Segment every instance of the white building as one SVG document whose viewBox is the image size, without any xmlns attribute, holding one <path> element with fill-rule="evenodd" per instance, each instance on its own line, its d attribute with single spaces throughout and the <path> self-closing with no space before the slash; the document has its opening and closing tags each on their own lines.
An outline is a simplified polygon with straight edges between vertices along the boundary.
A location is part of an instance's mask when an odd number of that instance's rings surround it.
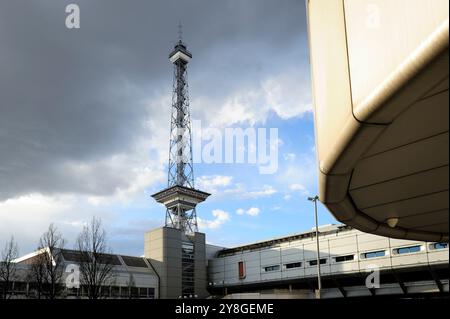
<svg viewBox="0 0 450 319">
<path fill-rule="evenodd" d="M 429 242 L 394 239 L 361 232 L 346 226 L 328 225 L 319 228 L 320 234 L 319 238 L 322 281 L 324 285 L 323 298 L 354 296 L 393 294 L 411 294 L 431 292 L 449 292 L 448 269 L 448 244 Z M 214 294 L 238 296 L 244 293 L 244 297 L 257 297 L 312 298 L 317 284 L 317 265 L 315 232 L 311 231 L 218 251 L 215 258 L 209 260 L 209 280 L 210 292 Z M 379 269 L 381 286 L 377 289 L 368 289 L 365 284 L 366 278 L 374 268 Z"/>
<path fill-rule="evenodd" d="M 104 287 L 101 288 L 101 293 L 103 297 L 112 298 L 129 298 L 150 299 L 159 298 L 159 277 L 154 268 L 151 261 L 145 258 L 111 254 L 104 254 L 103 257 L 107 258 L 113 265 L 111 278 Z M 16 260 L 17 266 L 17 275 L 11 287 L 11 291 L 13 298 L 34 298 L 38 295 L 36 285 L 30 277 L 31 265 L 35 257 L 47 251 L 41 250 L 24 256 Z M 63 264 L 62 268 L 64 272 L 61 283 L 65 287 L 67 276 L 72 274 L 72 270 L 76 267 L 80 260 L 80 256 L 79 252 L 73 250 L 63 249 L 61 255 L 63 259 Z M 67 288 L 63 288 L 61 297 L 74 298 L 87 298 L 87 289 L 81 285 L 80 288 Z"/>
</svg>

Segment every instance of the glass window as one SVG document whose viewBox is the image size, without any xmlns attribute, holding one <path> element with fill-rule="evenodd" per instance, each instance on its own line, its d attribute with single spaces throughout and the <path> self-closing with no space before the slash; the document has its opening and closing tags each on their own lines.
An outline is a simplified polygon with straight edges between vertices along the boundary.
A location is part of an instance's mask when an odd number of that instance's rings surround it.
<svg viewBox="0 0 450 319">
<path fill-rule="evenodd" d="M 264 267 L 264 270 L 267 272 L 274 271 L 278 271 L 280 269 L 280 265 L 274 265 L 272 266 Z"/>
<path fill-rule="evenodd" d="M 140 288 L 139 289 L 139 296 L 142 297 L 147 297 L 147 289 L 146 287 L 142 287 Z"/>
<path fill-rule="evenodd" d="M 148 297 L 152 299 L 156 298 L 155 297 L 155 288 L 148 288 Z"/>
<path fill-rule="evenodd" d="M 15 282 L 14 285 L 14 292 L 26 292 L 27 285 L 26 282 Z"/>
<path fill-rule="evenodd" d="M 181 279 L 182 287 L 182 296 L 187 297 L 194 294 L 194 285 L 195 275 L 194 271 L 195 267 L 194 253 L 194 244 L 191 242 L 182 242 L 182 269 L 181 273 L 182 277 Z"/>
<path fill-rule="evenodd" d="M 313 259 L 315 260 L 310 260 L 309 263 L 310 266 L 316 266 L 317 264 L 317 259 Z M 321 260 L 320 258 L 320 264 L 323 265 L 321 264 L 326 264 L 327 260 L 326 258 L 322 258 Z"/>
<path fill-rule="evenodd" d="M 79 289 L 75 288 L 68 288 L 67 291 L 67 295 L 70 296 L 78 296 L 79 292 Z"/>
<path fill-rule="evenodd" d="M 139 296 L 139 288 L 137 287 L 131 287 L 131 297 L 134 298 L 138 298 Z"/>
<path fill-rule="evenodd" d="M 117 286 L 113 286 L 111 289 L 111 296 L 114 297 L 120 297 L 120 288 Z"/>
<path fill-rule="evenodd" d="M 101 286 L 100 291 L 100 295 L 104 297 L 109 297 L 110 295 L 110 287 L 108 286 Z"/>
<path fill-rule="evenodd" d="M 398 254 L 402 254 L 411 253 L 420 252 L 421 245 L 417 245 L 416 246 L 404 247 L 393 250 Z"/>
<path fill-rule="evenodd" d="M 344 256 L 341 256 L 335 257 L 335 261 L 338 262 L 342 262 L 354 260 L 354 255 L 348 255 Z"/>
<path fill-rule="evenodd" d="M 286 269 L 300 268 L 302 265 L 302 263 L 300 262 L 293 262 L 295 263 L 291 263 L 285 264 Z"/>
<path fill-rule="evenodd" d="M 384 250 L 382 251 L 368 252 L 363 254 L 363 257 L 368 259 L 370 258 L 383 257 L 387 254 L 386 253 Z"/>
<path fill-rule="evenodd" d="M 128 287 L 124 286 L 126 287 L 121 287 L 121 297 L 129 297 L 130 295 L 130 287 Z"/>
<path fill-rule="evenodd" d="M 448 243 L 434 243 L 433 246 L 434 249 L 444 249 L 448 247 Z"/>
</svg>

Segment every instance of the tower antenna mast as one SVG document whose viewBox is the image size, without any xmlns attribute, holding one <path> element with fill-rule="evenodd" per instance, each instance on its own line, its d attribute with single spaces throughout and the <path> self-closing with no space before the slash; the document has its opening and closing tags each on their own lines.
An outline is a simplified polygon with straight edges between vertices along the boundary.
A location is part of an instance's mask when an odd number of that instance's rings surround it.
<svg viewBox="0 0 450 319">
<path fill-rule="evenodd" d="M 182 42 L 182 26 L 181 22 L 179 22 L 178 27 L 178 38 L 179 42 Z"/>
</svg>

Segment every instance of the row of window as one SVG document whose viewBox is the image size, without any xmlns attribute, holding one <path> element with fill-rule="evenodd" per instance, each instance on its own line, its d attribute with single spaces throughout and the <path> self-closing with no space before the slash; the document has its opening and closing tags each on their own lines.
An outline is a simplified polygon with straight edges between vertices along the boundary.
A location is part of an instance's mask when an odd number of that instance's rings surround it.
<svg viewBox="0 0 450 319">
<path fill-rule="evenodd" d="M 394 254 L 403 254 L 416 253 L 421 251 L 421 245 L 415 245 L 413 246 L 397 248 L 393 250 Z M 386 256 L 386 250 L 381 250 L 377 251 L 366 252 L 360 255 L 362 259 L 368 259 L 382 257 Z M 336 263 L 351 261 L 355 259 L 355 255 L 353 254 L 348 255 L 333 257 Z M 291 269 L 298 268 L 302 267 L 302 262 L 294 262 L 285 264 L 284 263 L 285 269 Z M 448 248 L 448 243 L 433 243 L 430 248 L 435 250 L 440 249 L 444 249 Z M 280 265 L 271 265 L 263 268 L 265 272 L 278 271 L 280 270 Z M 317 266 L 317 258 L 312 260 L 308 261 L 309 266 Z M 320 264 L 327 264 L 327 258 L 320 258 Z"/>
<path fill-rule="evenodd" d="M 101 295 L 105 297 L 118 298 L 146 298 L 155 299 L 155 288 L 151 287 L 133 287 L 121 286 L 123 287 L 115 286 L 101 286 Z M 35 298 L 38 294 L 37 283 L 17 282 L 11 282 L 7 290 L 8 294 L 17 295 L 24 295 L 31 298 Z M 61 291 L 61 296 L 80 297 L 87 297 L 87 287 L 83 286 L 77 289 L 73 288 L 69 289 L 62 286 L 59 288 Z M 42 292 L 44 298 L 47 292 Z"/>
<path fill-rule="evenodd" d="M 292 262 L 294 263 L 290 263 L 284 264 L 285 268 L 286 269 L 290 269 L 301 268 L 302 266 L 302 262 Z M 271 265 L 273 266 L 268 266 L 264 267 L 264 271 L 267 272 L 276 271 L 280 270 L 280 265 Z M 317 265 L 317 260 L 310 260 L 309 262 L 308 260 L 309 266 L 313 266 Z M 327 260 L 327 258 L 324 258 L 320 259 L 320 264 L 326 264 Z"/>
<path fill-rule="evenodd" d="M 419 245 L 415 245 L 413 246 L 404 247 L 393 249 L 394 256 L 395 255 L 408 254 L 413 253 L 417 253 L 421 251 L 423 246 Z M 381 250 L 379 251 L 367 252 L 362 254 L 361 257 L 366 259 L 369 258 L 383 257 L 386 256 L 386 250 Z M 448 243 L 433 243 L 428 247 L 432 250 L 436 250 L 449 248 L 448 247 Z"/>
</svg>

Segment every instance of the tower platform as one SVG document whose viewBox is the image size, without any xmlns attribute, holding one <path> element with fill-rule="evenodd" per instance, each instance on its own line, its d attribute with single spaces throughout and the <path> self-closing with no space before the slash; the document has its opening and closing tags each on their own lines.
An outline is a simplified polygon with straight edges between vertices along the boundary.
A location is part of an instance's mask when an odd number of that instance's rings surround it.
<svg viewBox="0 0 450 319">
<path fill-rule="evenodd" d="M 180 207 L 184 210 L 190 210 L 195 208 L 197 204 L 202 202 L 206 200 L 211 194 L 195 189 L 177 185 L 170 187 L 165 189 L 152 195 L 151 195 L 157 202 L 165 205 L 168 209 L 172 209 L 176 207 Z"/>
</svg>

